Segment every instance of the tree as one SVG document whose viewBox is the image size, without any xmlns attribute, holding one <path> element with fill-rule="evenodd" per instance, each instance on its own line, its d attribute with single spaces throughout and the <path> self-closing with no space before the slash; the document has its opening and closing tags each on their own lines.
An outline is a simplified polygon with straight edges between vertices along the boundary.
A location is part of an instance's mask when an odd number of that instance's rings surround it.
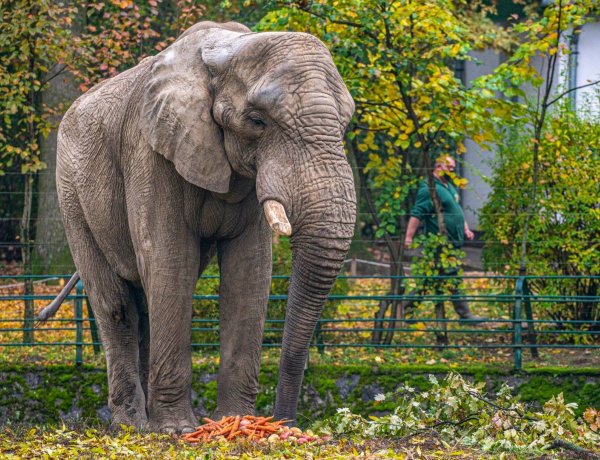
<svg viewBox="0 0 600 460">
<path fill-rule="evenodd" d="M 487 78 L 487 82 L 509 97 L 519 97 L 519 109 L 512 125 L 500 129 L 504 136 L 504 142 L 499 143 L 491 182 L 493 190 L 482 212 L 481 222 L 487 242 L 484 254 L 487 265 L 502 272 L 525 274 L 596 275 L 600 269 L 598 202 L 600 127 L 597 115 L 583 109 L 576 114 L 565 97 L 579 88 L 568 88 L 556 81 L 559 58 L 570 53 L 566 45 L 572 35 L 580 32 L 580 28 L 600 12 L 600 6 L 591 0 L 563 1 L 559 0 L 546 8 L 540 17 L 532 16 L 526 21 L 514 25 L 514 29 L 523 39 L 509 59 Z M 538 280 L 533 283 L 537 289 L 562 294 L 576 293 L 585 296 L 596 296 L 600 286 L 599 279 L 564 280 Z M 557 319 L 572 319 L 596 321 L 600 316 L 596 303 L 589 302 L 570 302 L 549 313 Z M 533 57 L 542 58 L 541 68 L 535 65 Z M 521 89 L 527 84 L 534 89 L 528 93 Z M 583 86 L 599 85 L 600 81 L 591 81 Z M 600 95 L 599 87 L 595 98 Z"/>
<path fill-rule="evenodd" d="M 68 41 L 72 9 L 56 5 L 48 0 L 15 0 L 3 4 L 0 8 L 3 20 L 0 29 L 0 105 L 2 113 L 2 123 L 0 127 L 0 175 L 10 172 L 20 172 L 24 178 L 22 209 L 19 231 L 19 239 L 22 261 L 25 273 L 31 273 L 33 236 L 32 219 L 34 181 L 37 173 L 46 167 L 40 158 L 40 137 L 48 135 L 50 129 L 48 109 L 41 104 L 41 94 L 52 77 L 50 70 L 51 63 L 63 61 Z M 24 314 L 24 342 L 33 342 L 33 302 L 26 299 Z M 31 278 L 25 282 L 25 295 L 33 295 L 33 285 Z"/>
<path fill-rule="evenodd" d="M 356 103 L 356 113 L 346 137 L 349 160 L 354 163 L 361 194 L 376 227 L 376 236 L 384 239 L 391 262 L 391 294 L 397 295 L 403 292 L 403 243 L 410 196 L 418 182 L 417 177 L 422 175 L 426 177 L 442 234 L 445 228 L 432 174 L 435 157 L 442 152 L 464 152 L 464 139 L 468 136 L 480 143 L 492 141 L 494 133 L 494 122 L 511 114 L 506 101 L 496 99 L 493 91 L 482 84 L 468 86 L 456 77 L 455 62 L 471 60 L 470 50 L 493 46 L 507 46 L 510 38 L 488 18 L 493 10 L 479 2 L 440 0 L 413 1 L 357 0 L 348 1 L 322 0 L 317 2 L 275 2 L 279 9 L 265 16 L 258 26 L 263 29 L 307 31 L 320 37 L 329 47 L 340 72 Z M 392 317 L 402 316 L 397 300 L 390 305 L 384 304 L 377 316 L 382 319 L 390 306 Z M 463 187 L 465 182 L 457 179 L 456 184 Z M 373 341 L 380 342 L 381 336 L 375 336 Z M 387 334 L 386 342 L 390 342 L 392 334 Z"/>
<path fill-rule="evenodd" d="M 79 84 L 65 62 L 55 62 L 49 68 L 47 82 L 41 93 L 40 103 L 48 113 L 46 121 L 51 128 L 47 136 L 40 136 L 40 158 L 46 166 L 44 173 L 38 174 L 37 193 L 37 206 L 35 224 L 35 243 L 32 258 L 32 269 L 34 273 L 65 273 L 71 271 L 74 265 L 72 260 L 60 214 L 55 180 L 57 138 L 58 126 L 66 109 L 81 93 L 79 89 Z M 72 13 L 64 26 L 69 28 L 69 35 L 73 37 L 81 33 L 85 23 L 85 9 L 76 7 L 75 2 L 67 2 L 71 8 Z M 55 8 L 60 8 L 60 2 L 54 0 L 50 3 Z"/>
<path fill-rule="evenodd" d="M 64 273 L 72 264 L 60 216 L 55 186 L 56 137 L 58 125 L 63 114 L 76 97 L 96 83 L 138 63 L 142 58 L 163 48 L 183 30 L 198 20 L 203 15 L 204 7 L 187 0 L 173 1 L 150 0 L 142 2 L 112 0 L 108 2 L 84 4 L 74 9 L 69 26 L 72 32 L 70 42 L 65 50 L 68 55 L 67 62 L 55 63 L 56 73 L 43 93 L 42 102 L 52 109 L 52 129 L 47 137 L 40 140 L 44 162 L 50 167 L 48 172 L 39 176 L 39 201 L 37 213 L 35 267 L 37 272 L 46 273 L 55 272 Z"/>
</svg>

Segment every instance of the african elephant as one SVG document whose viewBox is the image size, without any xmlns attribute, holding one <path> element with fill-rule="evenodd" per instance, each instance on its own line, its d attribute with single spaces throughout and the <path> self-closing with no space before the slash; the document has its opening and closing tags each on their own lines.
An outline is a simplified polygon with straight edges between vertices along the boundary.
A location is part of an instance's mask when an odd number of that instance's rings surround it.
<svg viewBox="0 0 600 460">
<path fill-rule="evenodd" d="M 212 256 L 217 254 L 220 271 L 220 348 L 216 416 L 253 413 L 258 389 L 259 360 L 271 275 L 271 230 L 291 236 L 293 258 L 274 417 L 295 422 L 298 398 L 311 336 L 351 241 L 356 214 L 356 202 L 352 172 L 343 151 L 342 138 L 355 106 L 324 44 L 305 33 L 253 33 L 240 23 L 197 23 L 157 56 L 145 58 L 135 67 L 92 88 L 72 105 L 61 122 L 58 135 L 57 186 L 63 220 L 74 260 L 89 295 L 105 349 L 113 423 L 166 432 L 189 432 L 197 423 L 191 407 L 191 333 L 192 297 L 196 282 Z"/>
</svg>

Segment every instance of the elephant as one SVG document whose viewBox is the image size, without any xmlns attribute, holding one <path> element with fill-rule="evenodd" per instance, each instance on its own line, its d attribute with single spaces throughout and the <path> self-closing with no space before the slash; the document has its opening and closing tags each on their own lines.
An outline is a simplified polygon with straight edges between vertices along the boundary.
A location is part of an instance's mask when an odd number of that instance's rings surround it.
<svg viewBox="0 0 600 460">
<path fill-rule="evenodd" d="M 356 199 L 352 171 L 344 153 L 343 138 L 355 106 L 326 46 L 311 34 L 292 32 L 254 32 L 239 23 L 200 22 L 192 26 L 162 52 L 144 59 L 136 66 L 95 86 L 73 103 L 59 125 L 56 176 L 61 213 L 75 265 L 89 296 L 106 355 L 110 407 L 113 427 L 123 424 L 150 431 L 185 434 L 198 425 L 191 404 L 191 337 L 192 297 L 200 274 L 215 255 L 220 269 L 219 308 L 220 350 L 215 417 L 255 413 L 261 348 L 272 269 L 272 231 L 291 237 L 292 266 L 274 411 L 274 418 L 295 424 L 298 400 L 311 337 L 333 283 L 339 273 L 352 238 L 356 216 Z"/>
</svg>

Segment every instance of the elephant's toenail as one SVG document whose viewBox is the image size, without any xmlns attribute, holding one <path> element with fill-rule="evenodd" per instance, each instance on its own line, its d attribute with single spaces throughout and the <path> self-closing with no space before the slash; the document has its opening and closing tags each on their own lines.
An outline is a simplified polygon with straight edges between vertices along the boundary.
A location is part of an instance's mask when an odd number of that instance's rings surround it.
<svg viewBox="0 0 600 460">
<path fill-rule="evenodd" d="M 168 427 L 163 427 L 161 430 L 162 433 L 167 434 L 176 434 L 177 431 L 175 427 L 173 426 L 166 426 Z"/>
</svg>

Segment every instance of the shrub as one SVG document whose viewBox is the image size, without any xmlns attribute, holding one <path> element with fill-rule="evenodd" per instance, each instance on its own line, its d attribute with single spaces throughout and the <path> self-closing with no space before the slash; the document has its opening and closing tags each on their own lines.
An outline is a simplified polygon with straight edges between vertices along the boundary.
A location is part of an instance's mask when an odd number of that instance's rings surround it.
<svg viewBox="0 0 600 460">
<path fill-rule="evenodd" d="M 600 181 L 600 121 L 587 113 L 577 113 L 566 104 L 555 109 L 550 115 L 541 139 L 539 155 L 538 188 L 529 229 L 527 252 L 528 275 L 597 275 L 600 271 L 600 207 L 598 203 L 598 185 Z M 480 222 L 485 237 L 484 260 L 486 268 L 514 275 L 518 269 L 523 228 L 527 206 L 532 198 L 533 171 L 531 160 L 531 126 L 524 119 L 505 131 L 505 142 L 499 143 L 490 182 L 493 190 L 482 210 Z M 554 279 L 532 280 L 533 291 L 550 295 L 598 296 L 600 280 L 591 278 L 580 279 Z M 600 319 L 599 302 L 577 301 L 555 302 L 545 307 L 552 319 L 595 321 Z"/>
</svg>

